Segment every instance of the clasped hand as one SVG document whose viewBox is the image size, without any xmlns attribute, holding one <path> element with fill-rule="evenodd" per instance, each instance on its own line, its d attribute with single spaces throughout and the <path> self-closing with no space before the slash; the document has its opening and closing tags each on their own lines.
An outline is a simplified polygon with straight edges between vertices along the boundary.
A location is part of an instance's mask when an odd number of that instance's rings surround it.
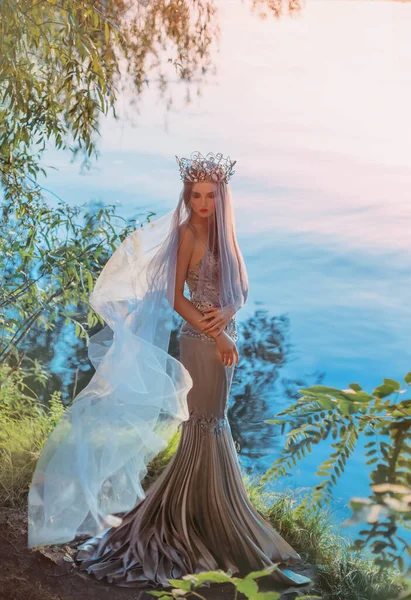
<svg viewBox="0 0 411 600">
<path fill-rule="evenodd" d="M 209 320 L 209 322 L 202 330 L 203 332 L 208 333 L 219 333 L 224 330 L 226 326 L 234 315 L 235 313 L 234 307 L 232 305 L 228 305 L 224 307 L 212 307 L 204 309 L 203 311 L 206 315 L 199 319 L 199 322 L 202 323 Z"/>
</svg>

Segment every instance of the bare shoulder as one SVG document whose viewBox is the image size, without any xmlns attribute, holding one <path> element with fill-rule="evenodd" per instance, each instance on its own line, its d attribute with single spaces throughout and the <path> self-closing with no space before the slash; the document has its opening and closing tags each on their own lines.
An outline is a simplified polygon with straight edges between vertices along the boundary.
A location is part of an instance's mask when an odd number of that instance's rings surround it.
<svg viewBox="0 0 411 600">
<path fill-rule="evenodd" d="M 195 236 L 192 230 L 187 223 L 184 223 L 179 226 L 179 238 L 177 258 L 177 271 L 185 274 L 187 270 L 192 256 L 195 243 Z"/>
<path fill-rule="evenodd" d="M 179 246 L 182 246 L 187 249 L 189 248 L 192 249 L 194 245 L 195 241 L 195 235 L 191 227 L 189 227 L 188 223 L 182 223 L 179 227 Z"/>
</svg>

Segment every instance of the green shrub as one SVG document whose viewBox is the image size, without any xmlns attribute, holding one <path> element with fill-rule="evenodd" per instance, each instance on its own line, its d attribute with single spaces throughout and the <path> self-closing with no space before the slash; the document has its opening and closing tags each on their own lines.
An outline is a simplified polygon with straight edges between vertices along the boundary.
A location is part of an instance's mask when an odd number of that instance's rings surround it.
<svg viewBox="0 0 411 600">
<path fill-rule="evenodd" d="M 318 385 L 298 390 L 303 395 L 295 402 L 266 423 L 280 424 L 283 432 L 287 430 L 287 440 L 283 451 L 270 469 L 262 476 L 262 482 L 291 473 L 297 462 L 310 453 L 313 447 L 325 441 L 331 441 L 331 454 L 317 468 L 318 484 L 306 501 L 307 507 L 312 504 L 323 507 L 330 503 L 333 489 L 355 451 L 359 440 L 365 440 L 366 465 L 370 466 L 369 477 L 369 497 L 351 499 L 352 516 L 350 522 L 367 522 L 353 546 L 364 555 L 372 553 L 375 565 L 380 571 L 396 566 L 405 578 L 411 575 L 411 546 L 401 533 L 411 528 L 411 397 L 405 397 L 411 384 L 411 372 L 405 375 L 404 380 L 407 387 L 403 388 L 400 382 L 387 378 L 370 393 L 364 391 L 358 383 L 350 383 L 347 390 Z"/>
<path fill-rule="evenodd" d="M 402 589 L 399 572 L 393 569 L 380 569 L 373 563 L 371 555 L 363 551 L 350 548 L 349 542 L 337 532 L 333 523 L 331 509 L 318 506 L 312 502 L 301 501 L 293 491 L 287 491 L 283 493 L 267 492 L 263 478 L 257 479 L 246 478 L 245 482 L 248 494 L 253 504 L 262 515 L 295 549 L 316 571 L 316 581 L 312 593 L 319 593 L 323 600 L 397 600 Z"/>
<path fill-rule="evenodd" d="M 64 412 L 64 408 L 60 392 L 55 392 L 50 398 L 48 407 L 42 407 L 33 391 L 26 386 L 25 381 L 26 376 L 37 371 L 41 378 L 41 369 L 36 362 L 31 369 L 24 371 L 19 367 L 13 369 L 6 365 L 0 365 L 0 505 L 17 506 L 25 502 L 35 465 L 44 443 Z"/>
</svg>

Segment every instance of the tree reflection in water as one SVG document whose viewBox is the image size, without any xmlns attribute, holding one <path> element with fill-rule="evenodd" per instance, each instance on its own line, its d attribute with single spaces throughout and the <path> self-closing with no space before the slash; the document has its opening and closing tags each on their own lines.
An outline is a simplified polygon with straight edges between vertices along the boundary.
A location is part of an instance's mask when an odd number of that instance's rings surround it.
<svg viewBox="0 0 411 600">
<path fill-rule="evenodd" d="M 270 418 L 285 405 L 298 397 L 298 389 L 307 386 L 308 382 L 300 378 L 293 379 L 281 376 L 281 372 L 291 359 L 292 346 L 289 340 L 289 318 L 285 316 L 272 316 L 265 310 L 259 309 L 239 327 L 240 331 L 239 349 L 240 361 L 236 369 L 231 392 L 230 406 L 228 415 L 234 439 L 245 466 L 254 467 L 263 462 L 265 456 L 272 456 L 276 448 L 281 448 L 283 443 L 279 435 L 279 429 L 271 424 L 265 424 L 264 420 Z M 323 375 L 319 374 L 310 376 L 319 384 Z"/>
<path fill-rule="evenodd" d="M 263 422 L 298 397 L 298 389 L 322 382 L 324 373 L 314 373 L 309 376 L 310 381 L 299 378 L 280 377 L 282 370 L 292 359 L 292 346 L 289 341 L 289 318 L 285 316 L 272 316 L 265 310 L 259 309 L 246 320 L 238 324 L 239 336 L 238 345 L 240 360 L 235 370 L 231 391 L 228 414 L 233 437 L 245 467 L 256 467 L 259 471 L 265 457 L 271 457 L 283 444 L 278 427 Z M 86 344 L 75 336 L 73 327 L 70 335 L 61 318 L 52 331 L 32 331 L 25 345 L 25 356 L 40 360 L 50 376 L 44 387 L 33 381 L 27 383 L 35 389 L 41 401 L 45 402 L 56 389 L 61 390 L 65 403 L 69 403 L 89 382 L 94 371 L 88 359 Z M 170 339 L 169 353 L 179 359 L 179 329 L 182 319 L 176 314 Z M 96 333 L 101 326 L 90 331 L 90 335 Z"/>
</svg>

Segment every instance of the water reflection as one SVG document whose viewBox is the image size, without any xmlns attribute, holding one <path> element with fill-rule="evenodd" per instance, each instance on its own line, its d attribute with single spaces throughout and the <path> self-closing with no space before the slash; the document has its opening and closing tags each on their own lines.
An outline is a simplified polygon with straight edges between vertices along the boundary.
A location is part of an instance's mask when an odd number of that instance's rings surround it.
<svg viewBox="0 0 411 600">
<path fill-rule="evenodd" d="M 267 360 L 256 338 L 240 340 L 241 361 L 233 386 L 229 420 L 246 466 L 268 467 L 280 444 L 277 430 L 261 423 L 299 393 L 298 388 L 323 381 L 344 389 L 353 380 L 370 390 L 385 377 L 399 378 L 409 369 L 410 293 L 410 169 L 409 101 L 411 85 L 409 63 L 410 2 L 311 2 L 301 18 L 261 24 L 239 3 L 231 3 L 223 16 L 224 37 L 216 81 L 207 88 L 207 97 L 179 114 L 174 110 L 170 130 L 163 130 L 163 106 L 157 107 L 154 95 L 148 92 L 138 131 L 120 122 L 104 122 L 102 159 L 85 178 L 60 154 L 49 159 L 62 170 L 50 175 L 52 188 L 74 203 L 97 196 L 106 202 L 121 201 L 125 213 L 133 211 L 136 205 L 170 210 L 179 193 L 179 182 L 175 174 L 174 153 L 183 155 L 192 149 L 223 150 L 240 161 L 233 185 L 239 238 L 250 275 L 251 300 L 239 316 L 247 332 L 247 318 L 274 328 L 272 351 Z M 367 493 L 365 455 L 360 448 L 343 483 L 335 492 L 345 502 L 351 495 Z M 60 358 L 65 374 L 62 384 L 68 399 L 72 397 L 75 368 L 79 365 L 78 392 L 90 375 L 83 341 L 78 343 L 75 360 Z M 316 485 L 315 468 L 329 450 L 323 448 L 295 470 L 296 485 Z M 265 318 L 255 316 L 255 306 L 262 302 L 269 309 Z M 286 314 L 289 318 L 271 323 L 269 315 Z M 50 334 L 44 344 L 53 347 L 59 337 Z M 171 340 L 176 353 L 177 329 Z M 266 330 L 252 333 L 265 338 Z"/>
<path fill-rule="evenodd" d="M 33 327 L 24 342 L 22 349 L 25 357 L 30 360 L 38 360 L 48 374 L 47 380 L 42 385 L 33 377 L 27 378 L 27 384 L 38 396 L 40 402 L 47 406 L 48 400 L 56 390 L 61 391 L 63 402 L 67 405 L 89 382 L 94 371 L 88 359 L 87 348 L 85 341 L 76 337 L 74 324 L 64 324 L 65 317 L 58 315 L 53 329 L 45 330 L 37 327 Z M 100 325 L 90 330 L 90 335 L 96 333 L 101 327 Z"/>
<path fill-rule="evenodd" d="M 291 359 L 290 322 L 286 315 L 272 316 L 266 309 L 259 309 L 241 324 L 239 348 L 240 360 L 235 372 L 232 388 L 232 398 L 230 402 L 229 417 L 231 429 L 244 467 L 259 471 L 266 469 L 273 456 L 283 447 L 284 439 L 279 433 L 279 428 L 263 422 L 298 396 L 298 388 L 308 385 L 308 381 L 298 378 L 294 379 L 282 376 L 283 369 Z M 322 376 L 310 377 L 310 384 L 321 382 Z"/>
<path fill-rule="evenodd" d="M 266 469 L 271 463 L 273 457 L 281 448 L 284 441 L 277 427 L 263 422 L 297 397 L 299 388 L 322 381 L 323 375 L 311 376 L 310 381 L 299 378 L 294 379 L 281 375 L 284 368 L 291 359 L 290 322 L 287 316 L 272 316 L 267 310 L 259 308 L 239 325 L 239 339 L 238 346 L 240 361 L 235 370 L 229 403 L 228 415 L 233 436 L 244 467 L 259 471 Z M 89 383 L 94 371 L 88 359 L 86 342 L 74 336 L 74 327 L 64 325 L 64 319 L 60 316 L 53 331 L 33 330 L 24 344 L 26 358 L 39 360 L 51 375 L 43 386 L 33 378 L 27 382 L 35 391 L 44 405 L 55 390 L 61 390 L 64 402 L 68 404 Z M 179 359 L 179 330 L 182 319 L 175 313 L 170 340 L 169 353 Z M 91 336 L 101 329 L 100 325 L 90 331 Z"/>
<path fill-rule="evenodd" d="M 276 404 L 281 396 L 281 382 L 279 381 L 281 369 L 287 361 L 289 353 L 289 345 L 287 341 L 289 322 L 287 317 L 270 317 L 266 310 L 258 310 L 241 325 L 241 341 L 239 345 L 240 360 L 235 372 L 232 388 L 232 404 L 229 411 L 229 417 L 233 436 L 237 443 L 238 451 L 252 461 L 256 461 L 264 454 L 264 450 L 278 444 L 278 438 L 273 437 L 273 428 L 263 422 L 270 407 Z"/>
</svg>

